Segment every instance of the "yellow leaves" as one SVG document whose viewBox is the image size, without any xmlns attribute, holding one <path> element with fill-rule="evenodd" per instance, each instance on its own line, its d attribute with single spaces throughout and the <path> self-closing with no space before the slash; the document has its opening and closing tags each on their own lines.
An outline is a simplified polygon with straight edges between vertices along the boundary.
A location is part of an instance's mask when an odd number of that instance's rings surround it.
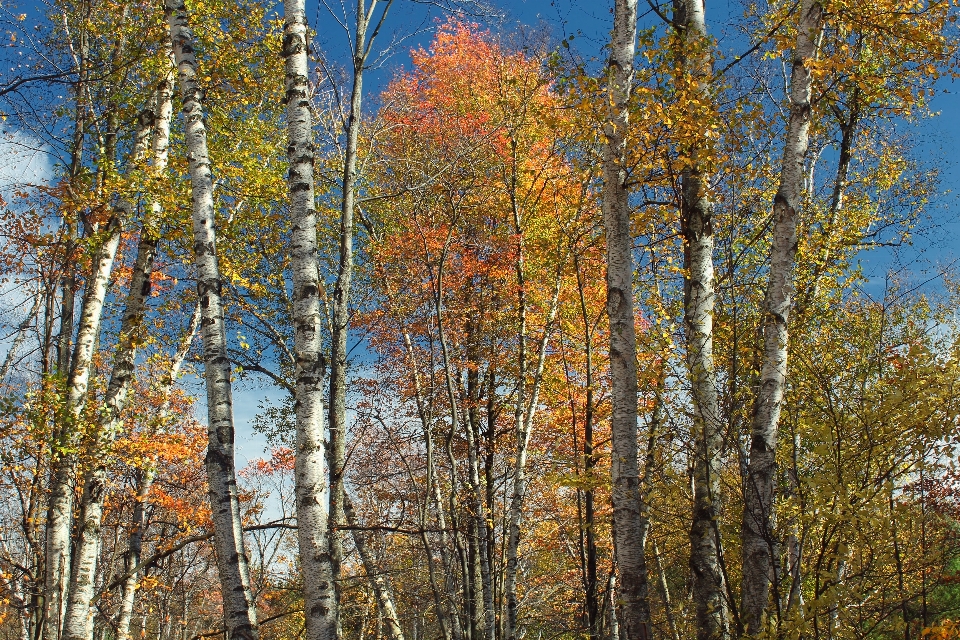
<svg viewBox="0 0 960 640">
<path fill-rule="evenodd" d="M 924 628 L 921 632 L 921 637 L 924 640 L 955 640 L 960 637 L 960 621 L 954 621 L 949 619 L 945 619 L 932 626 Z"/>
</svg>

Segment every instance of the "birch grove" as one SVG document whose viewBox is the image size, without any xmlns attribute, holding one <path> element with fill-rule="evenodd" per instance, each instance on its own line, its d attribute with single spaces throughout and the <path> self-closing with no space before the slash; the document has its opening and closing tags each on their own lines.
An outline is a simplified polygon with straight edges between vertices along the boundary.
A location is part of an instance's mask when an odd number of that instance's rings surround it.
<svg viewBox="0 0 960 640">
<path fill-rule="evenodd" d="M 301 0 L 143 4 L 55 0 L 0 10 L 7 36 L 0 87 L 0 389 L 0 633 L 15 640 L 297 640 L 687 639 L 944 640 L 960 634 L 960 479 L 956 471 L 960 417 L 960 343 L 948 156 L 928 144 L 957 113 L 945 81 L 956 73 L 957 7 L 932 0 L 871 4 L 810 0 L 714 7 L 701 1 L 584 3 L 374 0 L 314 5 Z"/>
</svg>

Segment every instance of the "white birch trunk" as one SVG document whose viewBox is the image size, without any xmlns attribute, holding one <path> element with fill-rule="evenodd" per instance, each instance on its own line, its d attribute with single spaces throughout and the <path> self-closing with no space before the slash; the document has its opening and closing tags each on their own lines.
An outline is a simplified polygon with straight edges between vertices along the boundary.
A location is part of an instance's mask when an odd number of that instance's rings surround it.
<svg viewBox="0 0 960 640">
<path fill-rule="evenodd" d="M 646 560 L 643 546 L 644 536 L 639 494 L 637 349 L 633 293 L 634 264 L 627 182 L 626 151 L 628 124 L 628 105 L 632 89 L 637 30 L 636 0 L 616 0 L 607 73 L 609 112 L 604 128 L 605 142 L 603 160 L 603 210 L 607 249 L 607 310 L 610 326 L 610 353 L 612 418 L 611 423 L 612 449 L 611 462 L 613 517 L 613 534 L 621 579 L 620 596 L 623 614 L 621 635 L 625 640 L 645 640 L 651 636 Z"/>
<path fill-rule="evenodd" d="M 788 353 L 788 325 L 794 287 L 798 216 L 804 181 L 803 169 L 811 117 L 812 76 L 808 63 L 814 56 L 825 16 L 823 9 L 817 0 L 803 0 L 800 9 L 797 41 L 793 56 L 790 91 L 790 115 L 784 146 L 780 183 L 773 205 L 773 238 L 770 255 L 770 268 L 764 304 L 764 347 L 759 389 L 752 426 L 750 456 L 745 490 L 742 526 L 743 550 L 742 618 L 747 634 L 756 634 L 762 631 L 770 597 L 771 576 L 780 557 L 774 530 L 775 520 L 774 507 L 777 477 L 776 453 L 779 421 L 786 377 Z"/>
<path fill-rule="evenodd" d="M 125 575 L 122 586 L 120 611 L 118 615 L 117 630 L 117 640 L 130 640 L 131 636 L 130 630 L 140 572 L 133 570 L 141 564 L 142 541 L 145 525 L 145 507 L 155 475 L 154 466 L 147 466 L 143 472 L 143 478 L 139 488 L 133 516 L 133 523 L 128 544 L 128 549 L 124 558 Z M 198 305 L 194 311 L 189 325 L 185 332 L 161 386 L 162 403 L 158 411 L 161 423 L 167 418 L 171 401 L 171 394 L 183 364 L 188 354 L 200 323 L 200 310 Z"/>
<path fill-rule="evenodd" d="M 30 311 L 17 328 L 15 337 L 4 359 L 3 364 L 0 368 L 0 384 L 4 381 L 9 373 L 18 352 L 28 335 L 28 330 L 33 322 L 37 319 L 38 313 L 43 297 L 41 288 L 38 290 L 34 297 L 34 301 Z"/>
<path fill-rule="evenodd" d="M 698 640 L 721 640 L 728 635 L 727 608 L 724 577 L 719 557 L 717 520 L 719 516 L 720 488 L 720 454 L 723 440 L 719 416 L 713 349 L 713 317 L 715 301 L 715 285 L 713 255 L 712 203 L 708 191 L 708 178 L 703 174 L 699 157 L 708 143 L 705 129 L 700 139 L 691 141 L 688 163 L 683 172 L 681 194 L 681 229 L 684 240 L 686 277 L 684 282 L 686 355 L 693 406 L 693 466 L 695 492 L 690 535 L 692 586 Z M 680 0 L 676 17 L 681 47 L 682 72 L 689 75 L 695 94 L 705 103 L 711 102 L 710 86 L 712 63 L 707 33 L 703 0 Z"/>
<path fill-rule="evenodd" d="M 142 324 L 145 312 L 157 242 L 144 231 L 141 236 L 120 332 L 120 338 L 111 378 L 106 394 L 103 415 L 96 441 L 93 445 L 96 459 L 101 460 L 123 425 L 123 413 L 130 400 L 137 348 L 142 339 Z M 87 473 L 80 507 L 79 538 L 77 542 L 63 632 L 63 637 L 69 640 L 92 640 L 93 616 L 90 606 L 93 595 L 101 541 L 101 529 L 107 484 L 107 465 L 101 462 Z"/>
<path fill-rule="evenodd" d="M 514 468 L 513 488 L 507 518 L 507 538 L 505 552 L 506 562 L 504 582 L 504 591 L 506 598 L 506 616 L 504 636 L 507 640 L 516 640 L 518 633 L 518 607 L 517 588 L 519 549 L 521 534 L 520 526 L 527 489 L 526 467 L 528 448 L 542 384 L 547 350 L 558 308 L 561 283 L 559 275 L 554 284 L 554 290 L 537 353 L 537 359 L 530 399 L 526 401 L 523 393 L 518 394 L 520 410 L 516 418 L 516 446 Z M 521 327 L 525 327 L 525 310 L 521 307 Z M 525 375 L 526 366 L 520 366 L 521 375 Z M 525 339 L 525 332 L 521 332 L 521 340 Z M 521 358 L 525 356 L 521 349 Z"/>
<path fill-rule="evenodd" d="M 141 563 L 143 531 L 145 524 L 145 504 L 152 486 L 152 482 L 155 475 L 152 468 L 148 468 L 143 471 L 144 476 L 137 494 L 137 502 L 134 508 L 133 523 L 128 544 L 128 549 L 124 559 L 124 566 L 129 575 L 124 579 L 121 594 L 121 604 L 117 624 L 117 640 L 131 640 L 130 630 L 139 578 L 139 573 L 131 571 Z"/>
<path fill-rule="evenodd" d="M 314 188 L 314 145 L 309 98 L 307 21 L 304 0 L 285 0 L 283 48 L 286 70 L 285 93 L 288 143 L 288 193 L 291 215 L 290 261 L 293 281 L 292 314 L 294 324 L 296 441 L 295 484 L 299 548 L 304 577 L 305 639 L 310 640 L 331 640 L 337 636 L 337 611 L 334 598 L 334 577 L 329 545 L 329 490 L 324 442 L 324 377 L 326 364 L 321 351 L 320 290 Z"/>
<path fill-rule="evenodd" d="M 404 640 L 404 636 L 394 599 L 391 586 L 386 577 L 379 567 L 374 555 L 367 545 L 362 531 L 358 528 L 356 516 L 349 496 L 344 495 L 344 508 L 346 521 L 352 529 L 353 539 L 369 582 L 376 598 L 378 609 L 386 631 L 387 640 Z"/>
<path fill-rule="evenodd" d="M 65 617 L 71 565 L 71 539 L 78 458 L 76 451 L 79 443 L 80 422 L 86 402 L 91 368 L 96 343 L 98 339 L 106 293 L 121 235 L 120 213 L 115 213 L 103 233 L 105 237 L 93 261 L 93 268 L 84 293 L 77 336 L 71 361 L 71 369 L 67 381 L 66 424 L 60 425 L 53 444 L 51 481 L 46 530 L 45 555 L 45 620 L 44 635 L 47 640 L 59 640 Z"/>
<path fill-rule="evenodd" d="M 169 23 L 170 36 L 178 72 L 192 192 L 194 245 L 198 298 L 202 316 L 204 375 L 207 392 L 208 427 L 208 449 L 205 463 L 213 522 L 216 554 L 223 600 L 226 640 L 257 640 L 259 632 L 250 580 L 249 562 L 244 546 L 234 459 L 234 433 L 230 358 L 227 353 L 219 267 L 217 258 L 213 183 L 207 147 L 201 89 L 199 85 L 193 38 L 183 0 L 165 0 L 165 9 Z"/>
<path fill-rule="evenodd" d="M 609 634 L 609 640 L 621 640 L 620 630 L 617 609 L 618 598 L 617 593 L 616 572 L 612 571 L 609 576 L 607 594 L 610 636 Z"/>
<path fill-rule="evenodd" d="M 96 459 L 102 459 L 101 455 L 114 441 L 123 425 L 123 413 L 129 404 L 138 348 L 144 337 L 142 328 L 159 239 L 153 227 L 155 223 L 149 214 L 144 221 L 125 304 L 111 378 L 106 393 L 96 441 L 93 445 Z M 107 467 L 102 463 L 92 467 L 85 478 L 81 506 L 81 515 L 63 632 L 64 637 L 70 640 L 93 640 L 93 612 L 91 608 L 101 544 L 101 529 L 106 491 Z M 141 119 L 131 156 L 134 162 L 140 161 L 150 144 L 150 131 L 156 120 L 154 112 L 158 109 L 170 112 L 172 108 L 172 87 L 164 81 L 158 89 L 152 103 L 151 113 Z M 166 158 L 159 167 L 154 157 L 155 171 L 164 171 Z M 169 118 L 161 124 L 169 128 Z"/>
</svg>

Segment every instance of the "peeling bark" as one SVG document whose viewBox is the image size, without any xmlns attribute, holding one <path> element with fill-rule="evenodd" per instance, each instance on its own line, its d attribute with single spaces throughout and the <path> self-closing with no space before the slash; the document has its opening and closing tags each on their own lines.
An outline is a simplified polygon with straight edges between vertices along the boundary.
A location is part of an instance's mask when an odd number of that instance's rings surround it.
<svg viewBox="0 0 960 640">
<path fill-rule="evenodd" d="M 207 393 L 208 427 L 208 448 L 205 462 L 212 515 L 217 562 L 222 590 L 226 640 L 257 640 L 259 632 L 250 580 L 249 563 L 243 540 L 234 457 L 234 430 L 230 357 L 227 352 L 219 266 L 217 257 L 215 213 L 211 167 L 207 146 L 202 100 L 203 92 L 199 84 L 194 39 L 183 0 L 164 0 L 178 73 L 192 192 L 194 248 L 194 261 L 197 272 L 197 289 L 202 321 L 204 376 Z"/>
<path fill-rule="evenodd" d="M 784 148 L 779 188 L 773 203 L 773 238 L 770 254 L 770 268 L 764 304 L 763 340 L 764 344 L 760 383 L 754 412 L 742 524 L 743 561 L 742 616 L 747 634 L 757 634 L 763 629 L 770 598 L 771 578 L 779 561 L 779 544 L 775 536 L 775 508 L 777 473 L 776 456 L 779 420 L 784 393 L 788 360 L 788 325 L 793 296 L 797 246 L 797 227 L 804 182 L 803 168 L 811 118 L 812 75 L 809 63 L 814 56 L 825 18 L 824 10 L 817 0 L 803 0 L 800 9 L 797 42 L 793 54 L 790 90 L 790 113 Z"/>
<path fill-rule="evenodd" d="M 723 440 L 719 416 L 717 386 L 713 352 L 713 317 L 716 293 L 713 262 L 714 240 L 708 180 L 701 165 L 701 157 L 708 144 L 706 128 L 698 138 L 690 141 L 681 179 L 681 230 L 684 241 L 684 318 L 686 358 L 693 406 L 693 467 L 695 492 L 690 535 L 690 563 L 698 640 L 721 640 L 729 635 L 724 575 L 720 565 L 717 522 L 720 508 L 720 457 Z M 703 0 L 675 0 L 675 26 L 680 44 L 681 82 L 690 82 L 694 95 L 709 105 L 712 68 Z"/>
<path fill-rule="evenodd" d="M 607 310 L 610 326 L 610 359 L 612 416 L 611 421 L 612 451 L 611 459 L 613 527 L 617 563 L 621 578 L 620 597 L 623 613 L 623 640 L 645 640 L 652 635 L 648 597 L 649 592 L 639 491 L 637 349 L 633 293 L 634 260 L 628 196 L 626 159 L 629 103 L 632 87 L 637 31 L 637 0 L 616 0 L 607 73 L 609 112 L 604 128 L 605 145 L 603 155 L 603 210 L 607 249 Z"/>
<path fill-rule="evenodd" d="M 335 577 L 330 548 L 328 471 L 324 441 L 324 379 L 326 363 L 321 351 L 320 289 L 314 187 L 314 145 L 309 98 L 307 21 L 304 0 L 286 0 L 284 4 L 284 33 L 282 45 L 286 71 L 285 90 L 289 166 L 287 179 L 291 216 L 290 260 L 293 280 L 292 315 L 294 324 L 296 443 L 295 470 L 295 486 L 300 556 L 304 574 L 305 640 L 331 640 L 337 636 L 337 612 L 334 581 Z"/>
</svg>

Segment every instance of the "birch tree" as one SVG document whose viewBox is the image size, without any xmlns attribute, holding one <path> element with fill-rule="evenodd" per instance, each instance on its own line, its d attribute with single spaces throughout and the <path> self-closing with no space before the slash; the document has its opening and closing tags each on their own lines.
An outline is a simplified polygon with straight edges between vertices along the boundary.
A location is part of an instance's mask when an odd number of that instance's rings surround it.
<svg viewBox="0 0 960 640">
<path fill-rule="evenodd" d="M 101 460 L 86 474 L 80 508 L 79 538 L 71 578 L 68 603 L 64 625 L 64 637 L 70 640 L 92 640 L 93 630 L 90 610 L 101 546 L 101 531 L 107 487 L 108 468 L 103 455 L 119 434 L 123 426 L 124 413 L 130 402 L 138 349 L 145 338 L 143 326 L 159 242 L 159 202 L 150 205 L 142 225 L 128 291 L 125 302 L 112 371 L 95 436 L 90 446 L 95 458 Z M 147 142 L 152 147 L 153 173 L 160 176 L 165 171 L 172 109 L 173 78 L 171 73 L 162 79 L 153 99 L 148 113 L 143 114 L 131 156 L 134 163 L 139 162 L 146 153 Z M 143 133 L 144 129 L 152 132 L 152 139 Z"/>
<path fill-rule="evenodd" d="M 224 621 L 227 640 L 257 640 L 259 633 L 249 571 L 249 561 L 244 546 L 234 459 L 234 430 L 230 359 L 227 353 L 221 281 L 216 246 L 216 222 L 211 165 L 207 149 L 207 139 L 194 38 L 183 0 L 165 0 L 165 8 L 178 75 L 192 194 L 193 247 L 197 281 L 197 294 L 202 317 L 204 376 L 207 394 L 208 432 L 209 441 L 206 463 L 218 566 L 223 597 Z"/>
<path fill-rule="evenodd" d="M 616 559 L 621 579 L 619 592 L 623 605 L 623 637 L 627 640 L 645 640 L 651 636 L 647 570 L 644 546 L 645 532 L 641 515 L 637 434 L 638 403 L 637 352 L 633 290 L 634 261 L 626 157 L 629 105 L 632 88 L 637 32 L 637 0 L 616 0 L 606 76 L 609 99 L 607 119 L 603 126 L 603 189 L 602 204 L 607 246 L 607 310 L 610 326 L 610 363 L 612 415 L 611 419 L 612 447 L 611 469 Z"/>
<path fill-rule="evenodd" d="M 285 0 L 283 50 L 286 65 L 285 96 L 287 114 L 288 192 L 292 227 L 289 251 L 293 282 L 292 313 L 294 325 L 296 439 L 295 482 L 300 558 L 304 573 L 305 635 L 308 640 L 330 640 L 338 636 L 334 565 L 331 558 L 329 520 L 330 500 L 323 425 L 325 360 L 321 352 L 321 332 L 319 266 L 317 254 L 317 226 L 314 195 L 314 151 L 307 58 L 308 28 L 304 0 Z"/>
<path fill-rule="evenodd" d="M 45 556 L 45 639 L 58 640 L 65 619 L 72 553 L 71 546 L 76 476 L 79 462 L 78 453 L 81 432 L 80 423 L 86 403 L 95 348 L 99 335 L 107 289 L 121 236 L 121 213 L 114 212 L 102 233 L 102 240 L 92 262 L 93 270 L 88 278 L 82 301 L 76 340 L 71 359 L 70 373 L 67 379 L 66 408 L 63 424 L 59 425 L 52 449 L 53 459 L 46 529 Z"/>
<path fill-rule="evenodd" d="M 674 4 L 674 25 L 678 41 L 679 73 L 677 91 L 688 117 L 689 137 L 681 142 L 680 219 L 684 246 L 684 324 L 686 357 L 693 408 L 693 467 L 694 501 L 690 536 L 691 552 L 690 559 L 693 599 L 695 609 L 698 640 L 715 640 L 727 636 L 727 608 L 724 577 L 719 558 L 720 458 L 722 439 L 713 351 L 713 320 L 715 300 L 714 241 L 709 176 L 706 171 L 711 149 L 709 137 L 712 69 L 712 46 L 708 39 L 703 0 L 677 0 Z"/>
<path fill-rule="evenodd" d="M 778 569 L 779 549 L 774 530 L 774 504 L 778 479 L 776 459 L 779 420 L 781 413 L 788 362 L 788 325 L 793 298 L 797 245 L 797 227 L 804 186 L 804 165 L 811 121 L 811 99 L 813 84 L 811 65 L 824 24 L 825 12 L 818 0 L 804 0 L 800 7 L 797 40 L 793 53 L 789 98 L 790 106 L 788 126 L 785 134 L 779 187 L 773 203 L 773 231 L 768 279 L 763 307 L 763 349 L 762 366 L 751 431 L 748 473 L 745 483 L 742 528 L 743 561 L 742 618 L 747 633 L 756 634 L 762 630 L 769 602 L 771 577 Z"/>
</svg>

